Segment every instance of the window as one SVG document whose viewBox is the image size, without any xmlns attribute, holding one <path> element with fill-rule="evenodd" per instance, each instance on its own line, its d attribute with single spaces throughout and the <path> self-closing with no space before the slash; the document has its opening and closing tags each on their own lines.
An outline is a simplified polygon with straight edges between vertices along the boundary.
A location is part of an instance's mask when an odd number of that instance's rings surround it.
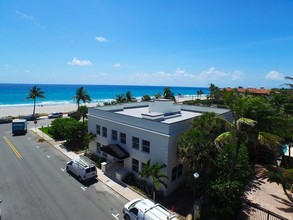
<svg viewBox="0 0 293 220">
<path fill-rule="evenodd" d="M 120 142 L 124 144 L 126 144 L 126 134 L 124 133 L 120 133 Z"/>
<path fill-rule="evenodd" d="M 98 141 L 96 144 L 96 151 L 97 153 L 101 153 L 100 146 L 101 148 L 101 145 Z"/>
<path fill-rule="evenodd" d="M 181 176 L 182 176 L 183 170 L 183 166 L 184 165 L 180 164 L 179 165 L 173 168 L 172 171 L 172 176 L 171 180 L 173 181 Z"/>
<path fill-rule="evenodd" d="M 102 135 L 103 137 L 107 137 L 107 128 L 106 127 L 102 127 Z"/>
<path fill-rule="evenodd" d="M 139 168 L 139 161 L 133 158 L 132 159 L 132 169 L 134 172 L 138 172 Z"/>
<path fill-rule="evenodd" d="M 101 134 L 101 129 L 100 125 L 96 125 L 96 134 L 99 135 Z"/>
<path fill-rule="evenodd" d="M 137 208 L 134 208 L 130 209 L 130 212 L 134 214 L 136 217 L 138 214 L 138 209 Z"/>
<path fill-rule="evenodd" d="M 150 142 L 146 140 L 142 140 L 142 151 L 148 153 L 150 153 Z"/>
<path fill-rule="evenodd" d="M 177 177 L 177 166 L 173 168 L 172 171 L 172 179 L 170 180 L 174 181 Z"/>
<path fill-rule="evenodd" d="M 146 163 L 141 162 L 141 171 L 143 171 L 146 165 Z"/>
<path fill-rule="evenodd" d="M 112 140 L 116 140 L 117 142 L 117 131 L 116 130 L 112 130 Z"/>
<path fill-rule="evenodd" d="M 139 138 L 133 136 L 132 139 L 132 147 L 138 150 L 139 148 Z"/>
<path fill-rule="evenodd" d="M 183 170 L 183 165 L 181 164 L 178 165 L 177 177 L 178 177 L 182 176 Z"/>
</svg>

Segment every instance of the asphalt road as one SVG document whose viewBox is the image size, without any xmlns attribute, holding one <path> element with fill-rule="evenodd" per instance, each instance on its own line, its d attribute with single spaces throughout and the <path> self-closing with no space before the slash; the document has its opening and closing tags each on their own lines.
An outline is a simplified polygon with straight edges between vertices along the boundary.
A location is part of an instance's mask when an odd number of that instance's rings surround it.
<svg viewBox="0 0 293 220">
<path fill-rule="evenodd" d="M 110 219 L 123 219 L 122 207 L 128 201 L 102 183 L 96 180 L 86 184 L 82 184 L 74 177 L 65 172 L 65 165 L 68 160 L 66 156 L 45 142 L 36 142 L 39 138 L 30 132 L 23 136 L 11 136 L 11 124 L 0 124 L 0 200 L 4 200 L 0 205 L 2 212 L 2 219 L 28 219 L 32 220 L 36 219 L 78 219 L 76 220 L 99 219 L 103 220 Z M 46 125 L 50 120 L 45 120 L 40 122 Z M 34 126 L 32 121 L 29 126 Z"/>
</svg>

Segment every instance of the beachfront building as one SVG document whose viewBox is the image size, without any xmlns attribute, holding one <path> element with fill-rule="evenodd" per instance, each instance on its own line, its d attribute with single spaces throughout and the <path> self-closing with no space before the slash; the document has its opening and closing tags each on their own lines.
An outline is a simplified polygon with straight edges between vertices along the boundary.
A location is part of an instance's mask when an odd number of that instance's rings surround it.
<svg viewBox="0 0 293 220">
<path fill-rule="evenodd" d="M 143 169 L 149 159 L 152 164 L 157 162 L 168 166 L 161 171 L 169 177 L 166 181 L 167 188 L 161 187 L 162 192 L 167 195 L 173 191 L 181 184 L 184 179 L 184 167 L 177 158 L 176 149 L 176 139 L 178 135 L 190 128 L 192 119 L 200 115 L 204 112 L 214 112 L 218 115 L 223 115 L 225 118 L 230 112 L 226 109 L 222 109 L 187 105 L 175 104 L 171 100 L 161 99 L 148 102 L 129 103 L 118 105 L 88 108 L 88 131 L 96 135 L 95 140 L 91 142 L 89 148 L 90 152 L 106 158 L 108 168 L 115 166 L 112 164 L 120 164 L 120 170 L 133 172 L 137 177 L 139 172 Z M 121 173 L 117 171 L 115 176 L 119 178 Z"/>
</svg>

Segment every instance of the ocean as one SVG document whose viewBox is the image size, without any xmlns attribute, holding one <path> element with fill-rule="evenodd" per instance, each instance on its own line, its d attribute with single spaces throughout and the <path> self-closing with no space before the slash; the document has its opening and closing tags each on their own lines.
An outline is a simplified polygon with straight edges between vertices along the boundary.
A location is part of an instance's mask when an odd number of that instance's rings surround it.
<svg viewBox="0 0 293 220">
<path fill-rule="evenodd" d="M 82 85 L 40 84 L 36 85 L 43 91 L 46 98 L 37 98 L 37 105 L 55 105 L 75 103 L 72 97 L 75 96 L 76 89 L 83 86 L 92 99 L 92 103 L 99 103 L 108 101 L 115 100 L 116 96 L 120 94 L 124 94 L 129 90 L 134 98 L 140 99 L 143 95 L 147 94 L 153 96 L 158 93 L 163 94 L 163 91 L 166 86 L 145 86 L 123 85 Z M 0 83 L 0 107 L 27 106 L 33 105 L 32 100 L 26 98 L 29 91 L 36 84 L 20 84 Z M 180 94 L 186 97 L 189 96 L 197 97 L 197 91 L 201 90 L 205 93 L 203 95 L 209 94 L 209 88 L 193 87 L 174 87 L 170 86 L 171 91 L 172 91 L 176 97 Z"/>
</svg>

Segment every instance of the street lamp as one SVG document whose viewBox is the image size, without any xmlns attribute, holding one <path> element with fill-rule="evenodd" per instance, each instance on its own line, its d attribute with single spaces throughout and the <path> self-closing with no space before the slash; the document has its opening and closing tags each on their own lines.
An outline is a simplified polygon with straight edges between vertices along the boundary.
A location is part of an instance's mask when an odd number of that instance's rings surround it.
<svg viewBox="0 0 293 220">
<path fill-rule="evenodd" d="M 200 208 L 196 201 L 195 202 L 193 208 L 193 218 L 191 219 L 196 219 L 194 220 L 200 219 Z M 194 193 L 193 197 L 195 200 L 195 191 L 196 187 L 195 189 L 197 179 L 199 178 L 199 173 L 195 172 L 193 175 L 193 176 L 195 179 Z"/>
<path fill-rule="evenodd" d="M 199 175 L 196 171 L 193 175 L 193 176 L 195 179 L 195 185 L 197 180 L 199 177 Z M 195 186 L 194 189 L 194 193 L 193 197 L 195 200 Z"/>
<path fill-rule="evenodd" d="M 193 175 L 196 180 L 198 180 L 196 179 L 200 176 L 199 175 L 196 171 Z"/>
</svg>

